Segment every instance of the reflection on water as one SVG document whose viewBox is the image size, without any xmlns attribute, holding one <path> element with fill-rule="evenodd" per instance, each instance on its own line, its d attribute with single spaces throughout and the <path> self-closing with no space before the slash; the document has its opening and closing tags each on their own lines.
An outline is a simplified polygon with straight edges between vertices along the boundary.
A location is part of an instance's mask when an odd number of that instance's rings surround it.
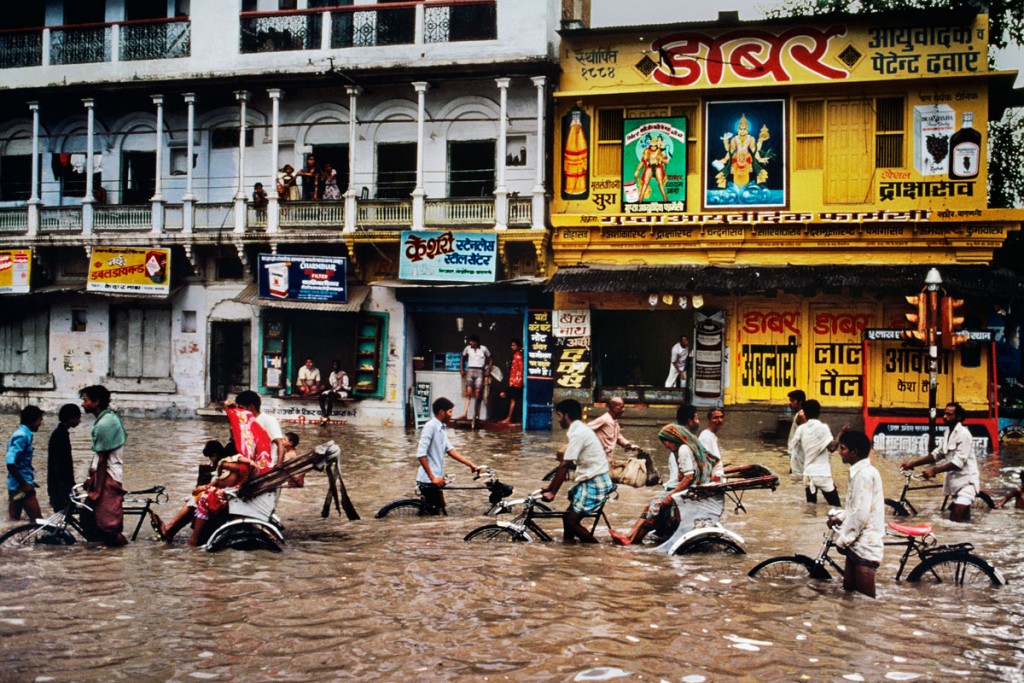
<svg viewBox="0 0 1024 683">
<path fill-rule="evenodd" d="M 971 541 L 1012 583 L 1003 589 L 971 595 L 894 583 L 897 555 L 891 551 L 879 572 L 879 600 L 845 596 L 837 583 L 774 588 L 745 577 L 754 564 L 777 553 L 816 553 L 823 533 L 826 505 L 806 506 L 801 486 L 784 474 L 788 462 L 780 450 L 730 433 L 727 426 L 721 438 L 730 462 L 760 462 L 783 475 L 780 490 L 747 493 L 747 515 L 728 512 L 723 522 L 745 538 L 748 556 L 669 557 L 636 549 L 536 544 L 489 546 L 462 543 L 462 535 L 483 522 L 484 493 L 449 494 L 450 517 L 419 520 L 373 520 L 382 503 L 410 494 L 415 473 L 415 435 L 398 429 L 298 428 L 304 447 L 332 437 L 343 446 L 342 471 L 362 521 L 319 517 L 327 480 L 311 473 L 305 489 L 285 491 L 279 507 L 288 541 L 283 554 L 232 551 L 210 554 L 154 542 L 145 530 L 138 542 L 118 551 L 84 546 L 0 551 L 0 669 L 16 680 L 107 680 L 114 676 L 140 680 L 434 680 L 865 680 L 1021 680 L 1024 652 L 1019 643 L 1023 621 L 1020 530 L 1024 512 L 977 512 L 971 525 L 956 525 L 938 518 L 939 491 L 910 494 L 942 542 Z M 203 440 L 225 436 L 226 422 L 126 420 L 129 437 L 126 471 L 129 488 L 166 484 L 173 498 L 160 512 L 170 515 L 192 487 Z M 493 468 L 521 494 L 533 489 L 552 464 L 552 436 L 458 432 L 452 436 L 455 447 Z M 1003 491 L 1016 481 L 1024 455 L 1017 450 L 984 468 L 985 485 Z M 628 488 L 607 509 L 616 527 L 628 527 L 652 492 Z M 90 418 L 73 433 L 77 462 L 86 467 Z M 894 461 L 881 460 L 886 492 L 895 498 L 902 481 Z M 48 418 L 37 438 L 36 466 L 45 482 L 45 443 L 54 423 Z M 627 427 L 626 434 L 665 461 L 654 434 Z M 838 485 L 844 493 L 848 468 L 832 459 Z M 0 415 L 3 439 L 17 421 Z M 470 475 L 450 460 L 464 484 Z"/>
</svg>

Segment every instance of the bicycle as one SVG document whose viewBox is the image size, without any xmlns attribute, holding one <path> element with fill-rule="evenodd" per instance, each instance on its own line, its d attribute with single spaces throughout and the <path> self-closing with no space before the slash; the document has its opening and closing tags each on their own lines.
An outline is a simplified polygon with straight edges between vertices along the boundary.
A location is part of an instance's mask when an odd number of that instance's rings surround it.
<svg viewBox="0 0 1024 683">
<path fill-rule="evenodd" d="M 449 475 L 445 480 L 449 483 L 441 489 L 445 492 L 452 491 L 470 491 L 489 490 L 488 501 L 489 506 L 483 514 L 490 516 L 512 512 L 515 503 L 505 502 L 514 490 L 512 486 L 500 482 L 491 468 L 484 467 L 473 477 L 476 482 L 483 474 L 488 478 L 483 484 L 474 486 L 452 486 L 451 482 L 455 481 L 455 476 Z M 418 497 L 402 499 L 384 505 L 375 515 L 376 520 L 387 517 L 414 517 L 447 515 L 447 510 L 438 508 L 430 504 L 422 495 L 422 488 L 437 488 L 430 484 L 417 486 Z M 549 510 L 544 504 L 540 504 L 544 509 Z"/>
<path fill-rule="evenodd" d="M 522 510 L 512 521 L 500 521 L 482 526 L 471 531 L 464 537 L 464 541 L 495 542 L 507 543 L 516 542 L 533 542 L 535 539 L 542 542 L 552 542 L 553 538 L 535 522 L 539 519 L 564 519 L 564 511 L 552 511 L 542 500 L 542 489 L 538 489 L 522 499 L 508 501 L 507 506 L 511 508 L 520 505 L 524 506 Z M 594 521 L 589 532 L 593 534 L 599 521 L 603 519 L 606 525 L 611 526 L 604 512 L 604 508 L 608 501 L 618 496 L 614 485 L 610 493 L 596 510 L 583 516 L 585 518 L 593 517 Z"/>
<path fill-rule="evenodd" d="M 885 541 L 884 546 L 906 547 L 901 557 L 895 580 L 901 581 L 907 564 L 913 554 L 920 561 L 907 575 L 907 582 L 927 584 L 948 584 L 971 587 L 997 587 L 1007 584 L 1000 571 L 973 552 L 973 545 L 969 543 L 938 545 L 930 525 L 906 526 L 888 521 L 887 535 L 901 540 Z M 837 531 L 830 527 L 825 535 L 821 550 L 815 558 L 799 555 L 773 557 L 758 564 L 748 573 L 749 577 L 779 581 L 810 578 L 825 581 L 831 580 L 829 566 L 842 576 L 844 570 L 828 553 L 833 548 Z M 835 516 L 837 510 L 829 513 L 830 518 Z"/>
<path fill-rule="evenodd" d="M 103 539 L 91 524 L 83 521 L 83 515 L 92 516 L 92 511 L 87 504 L 87 495 L 83 485 L 76 485 L 72 490 L 70 503 L 65 509 L 54 514 L 48 518 L 17 526 L 0 536 L 0 547 L 22 547 L 34 545 L 72 545 L 79 540 L 72 531 L 76 532 L 81 539 L 87 542 L 97 542 Z M 134 505 L 125 505 L 123 511 L 126 516 L 137 516 L 138 520 L 130 537 L 133 542 L 137 539 L 144 520 L 149 517 L 152 524 L 152 505 L 165 503 L 169 499 L 164 487 L 157 486 L 147 489 L 127 492 L 123 501 Z"/>
<path fill-rule="evenodd" d="M 916 516 L 919 511 L 907 498 L 908 491 L 914 491 L 939 488 L 943 487 L 943 483 L 934 483 L 916 486 L 911 486 L 911 479 L 918 481 L 926 481 L 923 476 L 907 470 L 902 472 L 906 480 L 898 499 L 885 498 L 884 502 L 888 510 L 894 515 L 900 517 Z M 995 504 L 989 493 L 981 491 L 976 495 L 975 503 L 979 507 L 995 508 Z M 948 496 L 943 499 L 939 512 L 944 512 L 947 508 Z"/>
</svg>

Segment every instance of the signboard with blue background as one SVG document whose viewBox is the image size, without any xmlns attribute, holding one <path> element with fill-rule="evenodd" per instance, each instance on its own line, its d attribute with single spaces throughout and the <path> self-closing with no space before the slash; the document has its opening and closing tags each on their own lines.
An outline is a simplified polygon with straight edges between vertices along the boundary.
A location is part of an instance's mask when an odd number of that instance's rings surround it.
<svg viewBox="0 0 1024 683">
<path fill-rule="evenodd" d="M 475 232 L 403 231 L 400 252 L 399 278 L 405 280 L 424 280 L 466 282 L 494 282 L 496 277 L 497 247 L 497 235 L 492 232 Z"/>
<path fill-rule="evenodd" d="M 263 299 L 347 303 L 347 286 L 346 281 L 347 261 L 346 257 L 288 255 L 276 254 L 259 254 L 258 280 L 259 298 Z"/>
</svg>

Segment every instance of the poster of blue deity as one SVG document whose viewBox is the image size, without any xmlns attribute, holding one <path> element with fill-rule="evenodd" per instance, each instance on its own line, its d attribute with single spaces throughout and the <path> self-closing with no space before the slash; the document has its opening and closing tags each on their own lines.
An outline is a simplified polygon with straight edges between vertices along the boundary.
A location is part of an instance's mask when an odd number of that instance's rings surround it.
<svg viewBox="0 0 1024 683">
<path fill-rule="evenodd" d="M 785 101 L 780 99 L 737 101 L 708 101 L 705 110 L 704 206 L 705 210 L 783 208 L 787 206 L 787 178 Z"/>
</svg>

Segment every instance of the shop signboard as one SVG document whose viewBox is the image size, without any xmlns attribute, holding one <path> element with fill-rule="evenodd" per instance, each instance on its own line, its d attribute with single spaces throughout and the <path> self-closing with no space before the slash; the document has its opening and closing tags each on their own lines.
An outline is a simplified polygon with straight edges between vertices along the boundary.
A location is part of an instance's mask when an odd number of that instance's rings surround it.
<svg viewBox="0 0 1024 683">
<path fill-rule="evenodd" d="M 258 271 L 258 296 L 262 299 L 340 303 L 347 303 L 347 257 L 301 255 L 259 254 Z"/>
<path fill-rule="evenodd" d="M 553 312 L 554 318 L 552 331 L 553 337 L 580 337 L 585 336 L 589 337 L 591 334 L 590 309 L 579 309 L 577 310 L 556 310 Z"/>
<path fill-rule="evenodd" d="M 13 249 L 11 250 L 0 250 L 0 294 L 15 293 L 26 293 L 30 292 L 31 268 L 31 249 Z"/>
<path fill-rule="evenodd" d="M 168 296 L 170 288 L 171 254 L 169 248 L 94 248 L 91 254 L 86 292 L 124 293 L 148 295 Z"/>
<path fill-rule="evenodd" d="M 432 383 L 424 381 L 416 381 L 412 391 L 412 405 L 415 424 L 417 429 L 431 419 Z"/>
<path fill-rule="evenodd" d="M 494 282 L 496 278 L 497 260 L 497 236 L 492 232 L 477 232 L 403 231 L 400 249 L 399 278 L 403 280 L 420 280 L 470 282 Z"/>
<path fill-rule="evenodd" d="M 724 338 L 725 322 L 724 312 L 707 315 L 699 311 L 695 314 L 695 335 L 693 351 L 693 405 L 720 405 L 722 400 L 724 384 L 723 362 L 725 358 Z"/>
<path fill-rule="evenodd" d="M 553 380 L 552 310 L 530 310 L 528 314 L 527 327 L 528 337 L 527 341 L 526 374 L 529 379 Z"/>
</svg>

